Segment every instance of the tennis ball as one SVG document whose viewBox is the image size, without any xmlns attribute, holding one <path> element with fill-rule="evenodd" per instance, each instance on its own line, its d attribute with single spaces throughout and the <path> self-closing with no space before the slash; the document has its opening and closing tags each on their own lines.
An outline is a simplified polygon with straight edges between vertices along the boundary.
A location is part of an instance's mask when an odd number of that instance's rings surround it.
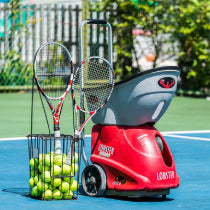
<svg viewBox="0 0 210 210">
<path fill-rule="evenodd" d="M 79 185 L 77 181 L 75 180 L 73 180 L 72 184 L 71 182 L 70 190 L 74 192 L 75 191 L 79 188 Z"/>
<path fill-rule="evenodd" d="M 55 155 L 54 158 L 54 164 L 59 165 L 57 166 L 62 166 L 66 161 L 66 156 L 62 155 Z"/>
<path fill-rule="evenodd" d="M 42 180 L 45 182 L 50 182 L 51 180 L 51 176 L 50 171 L 44 171 L 42 174 Z"/>
<path fill-rule="evenodd" d="M 68 192 L 70 190 L 70 186 L 68 182 L 62 182 L 60 186 L 59 185 L 59 190 L 63 193 Z"/>
<path fill-rule="evenodd" d="M 33 188 L 31 192 L 31 196 L 36 197 L 40 196 L 39 195 L 38 187 L 37 186 L 33 187 Z"/>
<path fill-rule="evenodd" d="M 44 156 L 44 164 L 48 166 L 51 166 L 49 165 L 53 163 L 53 155 L 47 154 Z"/>
<path fill-rule="evenodd" d="M 38 190 L 43 192 L 47 190 L 48 188 L 48 184 L 41 181 L 38 181 L 37 185 L 38 189 Z"/>
<path fill-rule="evenodd" d="M 48 199 L 52 199 L 53 195 L 52 197 L 53 193 L 52 195 L 52 190 L 49 189 L 45 191 L 42 193 L 42 198 L 48 200 Z"/>
<path fill-rule="evenodd" d="M 73 166 L 72 167 L 71 171 L 74 175 L 75 174 L 78 172 L 79 168 L 78 164 L 76 163 L 71 165 Z"/>
<path fill-rule="evenodd" d="M 54 155 L 54 151 L 51 151 L 46 154 Z"/>
<path fill-rule="evenodd" d="M 62 199 L 62 195 L 61 192 L 57 189 L 53 191 L 53 199 Z"/>
<path fill-rule="evenodd" d="M 60 167 L 57 165 L 53 165 L 51 168 L 51 174 L 55 176 L 57 176 L 61 175 L 61 167 Z"/>
<path fill-rule="evenodd" d="M 72 183 L 74 179 L 74 177 L 64 177 L 63 180 L 69 183 Z"/>
<path fill-rule="evenodd" d="M 50 170 L 50 166 L 46 165 L 43 165 L 41 162 L 38 167 L 40 173 L 44 172 L 45 171 L 49 171 Z"/>
<path fill-rule="evenodd" d="M 44 165 L 51 166 L 49 165 L 53 163 L 53 155 L 49 154 L 39 154 L 39 163 Z"/>
<path fill-rule="evenodd" d="M 70 189 L 69 191 L 64 193 L 63 196 L 64 199 L 72 199 L 73 195 L 73 193 Z"/>
<path fill-rule="evenodd" d="M 57 187 L 61 185 L 61 178 L 55 178 L 51 180 L 51 183 L 53 187 Z"/>
<path fill-rule="evenodd" d="M 41 154 L 43 153 L 39 154 L 39 164 L 43 164 L 43 162 L 45 154 Z"/>
<path fill-rule="evenodd" d="M 31 172 L 30 170 L 31 173 L 30 173 L 32 177 L 36 177 L 34 176 L 38 175 L 38 170 L 35 168 L 31 168 Z"/>
<path fill-rule="evenodd" d="M 35 183 L 34 178 L 33 177 L 29 179 L 29 183 L 30 187 L 34 187 Z"/>
<path fill-rule="evenodd" d="M 34 182 L 36 186 L 39 180 L 40 182 L 41 180 L 41 175 L 37 175 L 34 177 Z"/>
<path fill-rule="evenodd" d="M 73 164 L 77 162 L 78 162 L 78 156 L 79 158 L 78 153 L 75 152 L 74 157 L 73 155 L 72 162 Z"/>
<path fill-rule="evenodd" d="M 62 169 L 62 174 L 65 175 L 70 175 L 71 171 L 71 166 L 70 166 L 66 164 L 64 164 L 61 169 Z"/>
<path fill-rule="evenodd" d="M 54 188 L 52 184 L 50 183 L 48 183 L 48 189 L 50 190 L 54 190 Z"/>
<path fill-rule="evenodd" d="M 31 158 L 29 163 L 31 164 L 29 165 L 33 168 L 37 167 L 38 165 L 38 159 L 36 158 Z"/>
<path fill-rule="evenodd" d="M 63 180 L 69 183 L 72 183 L 74 179 L 74 175 L 71 171 L 70 176 L 67 177 L 63 177 Z"/>
</svg>

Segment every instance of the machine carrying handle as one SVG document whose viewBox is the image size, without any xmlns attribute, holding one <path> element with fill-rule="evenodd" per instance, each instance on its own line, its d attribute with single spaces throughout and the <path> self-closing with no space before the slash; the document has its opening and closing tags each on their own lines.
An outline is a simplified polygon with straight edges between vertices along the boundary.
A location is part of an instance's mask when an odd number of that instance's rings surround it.
<svg viewBox="0 0 210 210">
<path fill-rule="evenodd" d="M 87 24 L 107 24 L 107 21 L 103 19 L 88 19 L 87 22 Z"/>
<path fill-rule="evenodd" d="M 112 30 L 111 26 L 108 21 L 107 21 L 103 19 L 89 19 L 84 21 L 83 21 L 80 26 L 79 29 L 79 64 L 80 62 L 80 65 L 83 60 L 83 47 L 82 32 L 83 26 L 86 24 L 103 24 L 107 26 L 108 30 L 108 60 L 112 66 Z"/>
</svg>

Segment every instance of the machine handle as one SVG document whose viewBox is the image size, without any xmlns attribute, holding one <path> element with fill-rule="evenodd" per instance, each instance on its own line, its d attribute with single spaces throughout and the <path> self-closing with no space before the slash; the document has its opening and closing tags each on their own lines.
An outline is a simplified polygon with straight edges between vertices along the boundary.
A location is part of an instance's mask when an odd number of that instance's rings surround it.
<svg viewBox="0 0 210 210">
<path fill-rule="evenodd" d="M 112 30 L 111 26 L 108 21 L 101 19 L 89 19 L 87 20 L 82 22 L 79 28 L 79 62 L 81 63 L 83 59 L 83 47 L 82 43 L 83 45 L 82 34 L 82 29 L 85 23 L 86 24 L 105 24 L 107 26 L 108 30 L 108 59 L 111 65 L 112 65 Z"/>
<path fill-rule="evenodd" d="M 87 24 L 107 24 L 107 21 L 102 19 L 88 19 L 87 22 Z"/>
</svg>

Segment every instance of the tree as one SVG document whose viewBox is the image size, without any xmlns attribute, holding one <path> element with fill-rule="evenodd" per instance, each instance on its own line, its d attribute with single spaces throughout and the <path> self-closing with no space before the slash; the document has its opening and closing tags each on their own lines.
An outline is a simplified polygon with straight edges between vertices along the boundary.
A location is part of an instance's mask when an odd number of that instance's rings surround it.
<svg viewBox="0 0 210 210">
<path fill-rule="evenodd" d="M 20 4 L 20 0 L 12 0 L 6 4 L 6 9 L 10 15 L 9 15 L 8 19 L 10 19 L 12 24 L 11 23 L 11 28 L 9 28 L 9 34 L 8 32 L 9 42 L 9 48 L 1 57 L 4 63 L 2 68 L 0 71 L 0 85 L 5 86 L 26 85 L 27 85 L 31 84 L 33 72 L 32 65 L 22 60 L 20 53 L 21 52 L 22 44 L 20 41 L 18 44 L 18 50 L 14 50 L 13 45 L 16 36 L 20 38 L 22 32 L 26 34 L 28 34 L 29 33 L 25 24 L 19 22 L 20 18 L 19 19 L 21 11 L 19 10 Z"/>
<path fill-rule="evenodd" d="M 175 5 L 171 5 L 170 10 L 171 17 L 170 22 L 172 28 L 170 31 L 173 39 L 172 41 L 176 43 L 178 51 L 177 58 L 178 63 L 182 70 L 181 74 L 182 82 L 182 88 L 186 89 L 197 90 L 201 89 L 210 88 L 210 53 L 209 49 L 210 39 L 210 27 L 209 23 L 210 17 L 210 0 L 204 0 L 200 1 L 196 0 L 177 0 Z"/>
<path fill-rule="evenodd" d="M 134 41 L 134 37 L 132 34 L 132 30 L 136 27 L 136 23 L 139 17 L 139 13 L 134 2 L 130 0 L 115 0 L 113 1 L 109 0 L 105 0 L 97 3 L 97 10 L 100 11 L 104 11 L 108 13 L 112 12 L 111 13 L 107 18 L 110 23 L 111 23 L 113 30 L 113 36 L 116 37 L 116 41 L 114 42 L 114 46 L 115 50 L 117 53 L 117 62 L 115 68 L 116 75 L 119 79 L 119 77 L 124 78 L 134 73 L 132 70 L 132 55 L 134 51 L 134 47 L 133 43 Z"/>
<path fill-rule="evenodd" d="M 210 72 L 209 68 L 210 64 L 209 45 L 210 39 L 210 27 L 209 23 L 210 17 L 210 0 L 200 0 L 155 0 L 151 1 L 141 0 L 104 0 L 97 3 L 98 4 L 99 11 L 111 12 L 108 19 L 113 27 L 114 35 L 117 37 L 114 46 L 117 52 L 117 61 L 116 72 L 122 79 L 137 72 L 132 67 L 132 55 L 134 52 L 134 42 L 135 38 L 132 34 L 132 30 L 137 27 L 141 28 L 145 31 L 147 30 L 151 32 L 151 38 L 154 50 L 155 58 L 153 62 L 153 67 L 157 66 L 157 61 L 166 53 L 168 57 L 175 56 L 177 62 L 181 69 L 181 88 L 194 90 L 205 89 L 209 90 L 210 86 Z M 164 46 L 169 46 L 165 52 Z"/>
<path fill-rule="evenodd" d="M 104 11 L 111 14 L 107 17 L 113 28 L 114 33 L 114 37 L 116 37 L 116 41 L 114 43 L 114 48 L 117 53 L 116 75 L 122 79 L 127 77 L 140 71 L 142 69 L 137 69 L 132 67 L 133 61 L 133 55 L 135 55 L 134 43 L 135 41 L 135 35 L 131 32 L 137 27 L 141 27 L 142 30 L 150 32 L 150 36 L 154 50 L 155 58 L 153 62 L 153 67 L 156 67 L 158 58 L 162 56 L 163 50 L 163 43 L 167 43 L 166 42 L 168 38 L 164 34 L 169 31 L 169 27 L 166 26 L 167 18 L 163 13 L 163 11 L 170 7 L 170 2 L 164 0 L 164 5 L 160 5 L 155 1 L 119 0 L 105 0 L 97 3 L 98 9 L 100 11 Z"/>
</svg>

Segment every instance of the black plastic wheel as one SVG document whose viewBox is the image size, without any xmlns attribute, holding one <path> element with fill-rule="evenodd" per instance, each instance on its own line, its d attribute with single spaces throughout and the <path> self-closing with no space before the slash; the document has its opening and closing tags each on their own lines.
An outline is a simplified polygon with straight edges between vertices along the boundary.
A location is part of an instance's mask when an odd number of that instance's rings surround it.
<svg viewBox="0 0 210 210">
<path fill-rule="evenodd" d="M 104 193 L 106 189 L 106 175 L 104 169 L 100 166 L 96 164 L 92 164 L 85 167 L 85 168 L 83 171 L 81 179 L 82 183 L 82 186 L 85 193 L 90 196 L 103 196 Z"/>
<path fill-rule="evenodd" d="M 166 201 L 166 195 L 162 195 L 162 200 Z"/>
</svg>

